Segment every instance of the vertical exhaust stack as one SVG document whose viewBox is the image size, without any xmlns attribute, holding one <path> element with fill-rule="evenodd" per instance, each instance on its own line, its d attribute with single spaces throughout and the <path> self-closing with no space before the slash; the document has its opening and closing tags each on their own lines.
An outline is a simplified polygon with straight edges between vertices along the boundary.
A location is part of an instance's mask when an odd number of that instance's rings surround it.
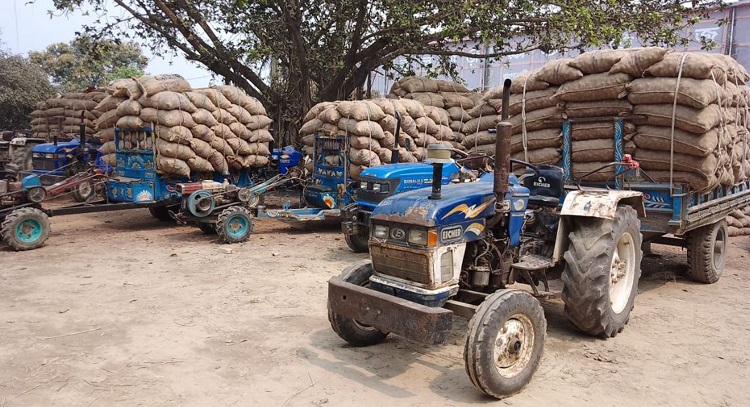
<svg viewBox="0 0 750 407">
<path fill-rule="evenodd" d="M 501 118 L 501 122 L 497 126 L 495 156 L 494 181 L 494 191 L 496 199 L 496 205 L 499 209 L 509 188 L 510 161 L 512 126 L 508 119 L 508 111 L 510 95 L 511 79 L 506 79 L 503 84 Z"/>
<path fill-rule="evenodd" d="M 86 127 L 84 119 L 84 111 L 82 111 L 80 116 L 79 133 L 79 139 L 80 143 L 79 148 L 78 158 L 81 163 L 89 161 L 89 152 L 86 146 Z"/>
<path fill-rule="evenodd" d="M 398 164 L 400 160 L 399 144 L 398 140 L 399 140 L 401 121 L 401 117 L 400 113 L 396 110 L 395 116 L 397 123 L 394 136 L 396 141 L 395 147 L 391 149 L 392 156 L 391 161 L 392 164 Z"/>
<path fill-rule="evenodd" d="M 429 198 L 437 200 L 441 199 L 442 177 L 443 164 L 452 162 L 451 157 L 451 150 L 445 146 L 440 144 L 430 144 L 427 148 L 427 158 L 433 167 L 432 190 L 431 194 Z"/>
</svg>

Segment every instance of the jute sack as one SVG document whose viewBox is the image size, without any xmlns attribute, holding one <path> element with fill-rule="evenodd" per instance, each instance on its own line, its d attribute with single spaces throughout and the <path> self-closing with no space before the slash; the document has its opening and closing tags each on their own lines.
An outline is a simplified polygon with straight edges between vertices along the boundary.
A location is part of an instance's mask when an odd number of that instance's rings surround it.
<svg viewBox="0 0 750 407">
<path fill-rule="evenodd" d="M 214 126 L 218 124 L 218 122 L 211 112 L 207 110 L 203 109 L 199 109 L 191 115 L 193 120 L 197 124 L 201 124 L 210 127 Z"/>
<path fill-rule="evenodd" d="M 213 149 L 217 151 L 225 157 L 235 155 L 235 152 L 226 140 L 221 138 L 215 137 L 217 138 L 212 139 L 209 143 Z"/>
<path fill-rule="evenodd" d="M 416 118 L 425 116 L 426 114 L 424 109 L 424 105 L 414 100 L 406 99 L 399 99 L 398 101 L 406 110 L 408 114 L 412 118 L 416 119 Z"/>
<path fill-rule="evenodd" d="M 372 99 L 369 101 L 380 107 L 386 115 L 394 116 L 397 111 L 402 117 L 408 114 L 406 108 L 401 104 L 399 100 L 391 99 L 384 99 Z"/>
<path fill-rule="evenodd" d="M 528 157 L 527 161 L 532 164 L 556 164 L 560 162 L 561 158 L 561 153 L 559 149 L 555 148 L 543 148 L 541 149 L 528 151 Z M 517 153 L 512 154 L 511 157 L 518 160 L 524 160 L 524 154 L 522 151 Z M 494 151 L 492 154 L 494 155 Z"/>
<path fill-rule="evenodd" d="M 352 119 L 359 121 L 367 120 L 374 121 L 378 121 L 384 118 L 385 114 L 380 107 L 376 104 L 366 100 L 359 101 L 343 101 L 338 103 L 337 109 L 341 116 L 342 117 Z"/>
<path fill-rule="evenodd" d="M 246 123 L 247 128 L 251 130 L 255 130 L 263 128 L 266 128 L 272 124 L 273 120 L 266 116 L 255 115 L 250 117 L 252 118 Z"/>
<path fill-rule="evenodd" d="M 315 118 L 324 110 L 331 107 L 335 107 L 337 103 L 331 102 L 320 102 L 312 107 L 306 114 L 303 119 L 304 122 L 307 122 Z"/>
<path fill-rule="evenodd" d="M 141 111 L 140 117 L 144 123 L 154 123 L 169 127 L 180 126 L 188 128 L 192 128 L 197 125 L 190 113 L 179 110 L 159 110 L 152 108 L 143 108 Z"/>
<path fill-rule="evenodd" d="M 570 66 L 578 69 L 585 74 L 591 74 L 608 72 L 611 68 L 625 56 L 627 55 L 627 51 L 615 50 L 595 50 L 585 52 L 579 55 L 569 62 Z"/>
<path fill-rule="evenodd" d="M 162 155 L 157 155 L 156 160 L 156 166 L 158 171 L 162 173 L 177 175 L 187 177 L 190 175 L 190 169 L 187 163 L 180 159 L 167 157 Z"/>
<path fill-rule="evenodd" d="M 607 100 L 583 102 L 569 102 L 564 105 L 564 114 L 569 118 L 595 117 L 614 116 L 624 116 L 632 113 L 633 105 L 626 100 L 614 99 Z"/>
<path fill-rule="evenodd" d="M 398 123 L 395 117 L 393 116 L 387 115 L 377 123 L 383 128 L 384 132 L 389 132 L 392 134 L 396 132 L 396 129 L 398 125 Z"/>
<path fill-rule="evenodd" d="M 571 139 L 577 141 L 597 139 L 613 139 L 615 134 L 614 123 L 608 122 L 601 122 L 597 123 L 573 123 L 571 126 Z M 626 139 L 632 138 L 633 133 L 635 132 L 636 126 L 629 122 L 625 122 L 623 125 L 623 137 Z"/>
<path fill-rule="evenodd" d="M 597 170 L 613 161 L 611 160 L 605 160 L 607 161 L 595 162 L 573 162 L 571 170 L 572 178 L 576 180 L 580 179 L 590 172 Z M 603 182 L 610 178 L 615 172 L 615 166 L 609 166 L 587 176 L 582 180 L 585 182 Z"/>
<path fill-rule="evenodd" d="M 371 121 L 357 121 L 353 119 L 343 118 L 338 123 L 338 128 L 350 134 L 361 136 L 368 136 L 376 139 L 380 139 L 384 138 L 383 130 L 377 122 Z"/>
<path fill-rule="evenodd" d="M 324 109 L 318 114 L 317 118 L 323 122 L 326 123 L 337 125 L 342 116 L 341 115 L 338 110 L 335 106 L 331 106 L 331 107 Z"/>
<path fill-rule="evenodd" d="M 127 100 L 120 103 L 116 108 L 116 112 L 118 116 L 139 116 L 141 111 L 141 105 L 135 100 Z"/>
<path fill-rule="evenodd" d="M 415 121 L 417 128 L 420 132 L 426 133 L 433 134 L 437 132 L 438 127 L 434 120 L 429 117 L 425 116 L 426 117 L 421 117 L 416 119 Z"/>
<path fill-rule="evenodd" d="M 241 123 L 245 124 L 251 122 L 253 115 L 249 113 L 246 109 L 241 106 L 237 105 L 233 105 L 226 109 L 230 113 Z"/>
<path fill-rule="evenodd" d="M 468 112 L 461 107 L 454 106 L 447 109 L 447 112 L 452 122 L 453 121 L 464 121 L 470 119 Z"/>
<path fill-rule="evenodd" d="M 236 137 L 235 138 L 227 139 L 225 141 L 237 155 L 247 155 L 254 154 L 255 152 L 246 141 L 240 138 Z"/>
<path fill-rule="evenodd" d="M 440 140 L 437 140 L 434 136 L 424 133 L 420 133 L 419 132 L 418 137 L 414 138 L 416 144 L 420 147 L 426 147 L 431 144 L 436 144 Z"/>
<path fill-rule="evenodd" d="M 384 137 L 383 139 L 379 141 L 382 147 L 387 149 L 394 148 L 396 145 L 396 141 L 395 136 L 391 133 L 387 131 L 384 131 Z"/>
<path fill-rule="evenodd" d="M 444 108 L 444 100 L 441 94 L 435 93 L 431 93 L 412 93 L 407 95 L 406 97 L 414 100 L 419 102 L 426 106 L 430 106 Z"/>
<path fill-rule="evenodd" d="M 106 142 L 114 140 L 114 127 L 110 127 L 102 130 L 99 130 L 96 134 L 102 142 Z"/>
<path fill-rule="evenodd" d="M 216 110 L 217 108 L 208 96 L 202 93 L 193 91 L 189 91 L 184 93 L 191 103 L 198 109 L 204 109 L 210 111 Z"/>
<path fill-rule="evenodd" d="M 455 141 L 455 136 L 453 131 L 450 127 L 443 125 L 438 125 L 436 131 L 431 134 L 440 140 L 451 141 Z"/>
<path fill-rule="evenodd" d="M 227 157 L 227 161 L 230 167 L 237 169 L 244 168 L 254 168 L 261 167 L 267 165 L 269 161 L 267 157 L 263 156 L 255 155 L 251 155 L 247 156 L 235 156 Z"/>
<path fill-rule="evenodd" d="M 266 129 L 259 129 L 255 130 L 250 130 L 250 137 L 245 141 L 252 142 L 257 142 L 264 143 L 273 142 L 274 139 L 270 132 Z"/>
<path fill-rule="evenodd" d="M 114 141 L 108 141 L 104 143 L 103 143 L 101 147 L 97 150 L 103 154 L 108 154 L 115 153 L 116 147 Z"/>
<path fill-rule="evenodd" d="M 403 89 L 408 93 L 423 92 L 438 92 L 440 89 L 438 83 L 435 81 L 427 78 L 421 77 L 408 77 L 401 81 L 400 86 Z"/>
<path fill-rule="evenodd" d="M 704 157 L 700 157 L 679 153 L 673 155 L 673 171 L 701 173 L 707 176 L 715 174 L 719 166 L 719 161 L 714 153 Z M 670 167 L 670 152 L 639 149 L 635 152 L 635 157 L 644 169 L 649 170 L 664 170 L 669 171 Z"/>
<path fill-rule="evenodd" d="M 412 137 L 416 136 L 419 131 L 416 124 L 415 120 L 410 116 L 402 116 L 401 125 L 401 132 L 407 134 Z"/>
<path fill-rule="evenodd" d="M 70 118 L 74 118 L 79 121 L 82 113 L 84 115 L 84 119 L 91 122 L 95 121 L 98 116 L 95 111 L 87 110 L 76 110 L 64 109 L 64 115 Z"/>
<path fill-rule="evenodd" d="M 465 123 L 461 131 L 466 134 L 476 133 L 477 132 L 490 129 L 495 128 L 500 118 L 500 115 L 490 115 L 472 119 Z"/>
<path fill-rule="evenodd" d="M 645 71 L 654 64 L 662 60 L 667 51 L 666 49 L 657 47 L 647 47 L 628 52 L 627 55 L 623 56 L 617 63 L 613 65 L 609 72 L 613 74 L 620 73 L 624 73 L 634 77 L 642 77 Z"/>
<path fill-rule="evenodd" d="M 222 123 L 220 123 L 211 128 L 217 138 L 226 139 L 238 137 L 231 129 L 230 127 Z"/>
<path fill-rule="evenodd" d="M 438 89 L 442 92 L 448 92 L 467 93 L 471 91 L 463 85 L 450 81 L 440 80 L 436 80 L 437 86 L 438 84 Z"/>
<path fill-rule="evenodd" d="M 101 160 L 106 164 L 110 166 L 115 167 L 116 165 L 116 154 L 114 153 L 109 153 L 111 154 L 106 154 L 101 157 Z"/>
<path fill-rule="evenodd" d="M 159 138 L 169 142 L 189 145 L 190 141 L 193 137 L 190 129 L 180 126 L 168 127 L 157 125 L 155 131 L 156 129 L 156 134 Z"/>
<path fill-rule="evenodd" d="M 672 174 L 672 180 L 676 183 L 688 183 L 695 191 L 702 191 L 714 188 L 719 185 L 719 180 L 714 174 L 705 174 L 690 172 L 674 171 Z M 649 170 L 648 174 L 657 181 L 662 182 L 669 182 L 670 178 L 670 171 Z"/>
<path fill-rule="evenodd" d="M 191 170 L 198 172 L 213 172 L 213 166 L 209 161 L 204 158 L 196 156 L 187 160 L 186 162 Z"/>
<path fill-rule="evenodd" d="M 583 73 L 578 69 L 569 65 L 571 61 L 570 59 L 558 59 L 549 61 L 540 68 L 537 74 L 537 78 L 552 85 L 560 85 L 583 77 Z"/>
<path fill-rule="evenodd" d="M 713 153 L 719 145 L 719 130 L 715 128 L 706 133 L 698 134 L 687 132 L 679 129 L 675 129 L 674 138 L 671 137 L 671 131 L 669 127 L 649 126 L 638 126 L 633 140 L 638 148 L 662 151 L 671 151 L 673 146 L 674 152 L 684 154 L 703 157 Z"/>
<path fill-rule="evenodd" d="M 496 141 L 496 133 L 491 133 L 487 130 L 477 132 L 468 135 L 463 139 L 462 144 L 463 146 L 469 149 L 479 145 L 494 144 Z"/>
<path fill-rule="evenodd" d="M 190 85 L 182 76 L 175 74 L 165 74 L 161 75 L 146 75 L 139 77 L 136 81 L 146 97 L 151 97 L 151 96 L 165 91 L 182 92 L 190 91 L 191 89 Z M 135 99 L 132 95 L 131 98 Z"/>
<path fill-rule="evenodd" d="M 210 144 L 200 139 L 194 137 L 194 138 L 190 140 L 190 148 L 194 151 L 196 155 L 208 159 L 211 155 L 213 151 L 214 151 Z"/>
<path fill-rule="evenodd" d="M 667 54 L 660 60 L 645 70 L 645 74 L 656 77 L 663 77 L 676 78 L 680 73 L 680 68 L 682 63 L 681 77 L 685 78 L 702 79 L 714 79 L 722 85 L 726 80 L 726 76 L 723 61 L 717 58 L 712 54 L 688 52 L 672 52 Z"/>
<path fill-rule="evenodd" d="M 323 135 L 327 136 L 346 135 L 346 132 L 340 129 L 339 129 L 338 125 L 334 124 L 327 123 L 323 123 L 321 127 L 318 132 Z"/>
<path fill-rule="evenodd" d="M 437 124 L 447 125 L 451 122 L 450 117 L 445 109 L 433 106 L 425 106 L 425 111 L 426 115 L 430 118 Z"/>
<path fill-rule="evenodd" d="M 184 94 L 170 91 L 163 91 L 148 97 L 142 97 L 137 101 L 144 107 L 150 107 L 162 110 L 183 110 L 193 114 L 197 109 Z"/>
<path fill-rule="evenodd" d="M 128 129 L 130 130 L 143 128 L 144 124 L 143 120 L 137 116 L 125 116 L 118 119 L 116 123 L 116 127 L 123 129 Z"/>
<path fill-rule="evenodd" d="M 221 108 L 219 108 L 211 112 L 217 122 L 226 125 L 230 125 L 237 122 L 237 118 L 233 116 L 230 112 Z"/>
<path fill-rule="evenodd" d="M 664 104 L 673 103 L 675 98 L 675 92 L 677 89 L 677 103 L 695 108 L 704 108 L 713 103 L 717 103 L 719 99 L 723 100 L 727 97 L 725 91 L 718 85 L 710 80 L 701 80 L 689 78 L 681 78 L 679 84 L 679 91 L 677 87 L 677 78 L 665 77 L 663 78 L 646 78 L 636 79 L 628 84 L 628 100 L 634 104 Z"/>
<path fill-rule="evenodd" d="M 186 161 L 196 156 L 196 154 L 189 145 L 168 142 L 160 138 L 156 140 L 156 147 L 157 153 L 166 157 L 177 158 Z"/>
<path fill-rule="evenodd" d="M 246 94 L 242 89 L 233 86 L 225 85 L 217 85 L 212 88 L 219 90 L 232 104 L 240 106 L 252 115 L 267 115 L 266 111 L 262 104 L 255 98 Z"/>
<path fill-rule="evenodd" d="M 492 105 L 497 103 L 497 106 L 501 106 L 503 100 L 499 99 L 491 99 L 486 102 L 476 105 L 475 107 L 468 111 L 468 113 L 471 118 L 475 118 L 487 115 L 496 115 L 501 110 L 496 108 Z M 493 104 L 489 104 L 491 100 Z M 527 96 L 529 92 L 528 91 Z"/>
<path fill-rule="evenodd" d="M 202 140 L 206 142 L 210 142 L 215 136 L 215 134 L 212 129 L 204 125 L 197 125 L 191 129 L 190 129 L 193 137 Z"/>
<path fill-rule="evenodd" d="M 672 104 L 648 104 L 644 105 L 636 105 L 633 112 L 637 115 L 643 115 L 647 116 L 647 125 L 671 127 L 672 123 L 673 111 L 675 119 L 675 127 L 692 133 L 703 134 L 720 124 L 722 118 L 722 114 L 719 108 L 715 105 L 710 105 L 703 109 L 697 109 L 681 105 L 677 105 L 675 110 Z"/>
<path fill-rule="evenodd" d="M 349 167 L 349 176 L 354 180 L 359 182 L 360 178 L 362 171 L 363 171 L 369 167 L 364 165 L 350 164 Z"/>
<path fill-rule="evenodd" d="M 252 137 L 252 131 L 247 128 L 243 123 L 237 122 L 229 125 L 230 130 L 238 137 L 242 139 L 246 140 Z"/>
<path fill-rule="evenodd" d="M 128 99 L 125 97 L 107 96 L 95 106 L 94 110 L 104 112 L 117 109 L 120 103 Z"/>
<path fill-rule="evenodd" d="M 377 151 L 383 147 L 380 144 L 376 139 L 372 139 L 368 137 L 360 136 L 351 136 L 349 139 L 350 146 L 354 149 L 363 150 L 361 149 Z"/>
<path fill-rule="evenodd" d="M 208 160 L 211 164 L 215 172 L 224 174 L 228 173 L 229 167 L 224 155 L 214 149 Z"/>
<path fill-rule="evenodd" d="M 453 131 L 459 134 L 463 134 L 462 131 L 463 130 L 464 122 L 462 121 L 452 121 L 449 126 Z"/>
<path fill-rule="evenodd" d="M 524 88 L 526 92 L 538 90 L 543 90 L 549 87 L 550 84 L 539 79 L 538 74 L 538 70 L 522 73 L 512 80 L 510 92 L 514 94 L 523 93 Z M 502 91 L 503 85 L 490 89 L 486 95 L 485 95 L 487 99 L 502 99 Z"/>
<path fill-rule="evenodd" d="M 117 97 L 121 97 L 137 99 L 142 95 L 142 90 L 134 79 L 128 78 L 123 78 L 111 81 L 107 86 L 107 93 L 113 96 Z"/>
<path fill-rule="evenodd" d="M 444 107 L 446 108 L 459 107 L 463 109 L 470 109 L 474 107 L 474 102 L 468 97 L 458 93 L 446 92 L 441 92 L 440 94 L 444 101 Z"/>
<path fill-rule="evenodd" d="M 225 109 L 233 104 L 218 90 L 213 88 L 203 88 L 201 89 L 195 89 L 194 92 L 206 95 L 214 105 L 217 108 L 221 108 Z"/>
<path fill-rule="evenodd" d="M 587 75 L 577 80 L 563 84 L 552 97 L 552 100 L 570 102 L 599 101 L 607 99 L 617 99 L 626 96 L 626 86 L 631 77 L 624 73 L 602 73 Z"/>
<path fill-rule="evenodd" d="M 321 127 L 323 123 L 321 120 L 316 117 L 304 123 L 298 132 L 299 136 L 302 137 L 313 134 L 318 131 Z"/>
<path fill-rule="evenodd" d="M 556 106 L 557 103 L 551 98 L 557 91 L 559 87 L 550 87 L 544 90 L 526 92 L 524 101 L 524 94 L 515 94 L 510 96 L 509 105 L 508 107 L 509 115 L 515 115 L 519 114 L 525 109 L 526 112 L 543 109 L 546 108 Z M 487 102 L 497 112 L 501 112 L 502 106 L 502 99 L 491 99 Z"/>
<path fill-rule="evenodd" d="M 262 156 L 266 156 L 270 155 L 270 151 L 268 145 L 265 143 L 249 143 L 251 154 L 252 155 Z"/>
<path fill-rule="evenodd" d="M 562 141 L 562 137 L 559 129 L 544 129 L 540 130 L 527 132 L 526 143 L 527 150 L 535 150 L 549 147 L 560 148 Z M 524 150 L 524 140 L 522 134 L 512 135 L 511 144 L 511 153 L 516 153 Z M 492 142 L 494 145 L 494 140 Z"/>
<path fill-rule="evenodd" d="M 350 161 L 355 164 L 373 166 L 382 165 L 378 154 L 371 150 L 367 150 L 363 149 L 359 150 L 354 148 L 350 148 L 349 157 Z"/>
<path fill-rule="evenodd" d="M 414 139 L 409 135 L 403 132 L 399 134 L 398 140 L 398 144 L 406 149 L 411 152 L 416 152 L 418 147 L 416 144 Z"/>
<path fill-rule="evenodd" d="M 547 123 L 548 120 L 561 120 L 561 111 L 555 107 L 548 108 L 527 112 L 525 120 L 525 127 L 527 131 L 537 130 L 547 128 L 558 128 L 562 125 L 559 123 Z M 512 130 L 513 134 L 521 133 L 524 120 L 522 115 L 516 115 L 509 118 L 509 121 L 513 126 Z"/>
<path fill-rule="evenodd" d="M 571 157 L 574 162 L 610 162 L 614 161 L 614 156 L 615 152 L 613 139 L 600 139 L 596 140 L 576 141 L 571 143 Z M 634 153 L 635 149 L 635 144 L 631 141 L 626 141 L 623 146 L 623 153 L 628 154 Z"/>
</svg>

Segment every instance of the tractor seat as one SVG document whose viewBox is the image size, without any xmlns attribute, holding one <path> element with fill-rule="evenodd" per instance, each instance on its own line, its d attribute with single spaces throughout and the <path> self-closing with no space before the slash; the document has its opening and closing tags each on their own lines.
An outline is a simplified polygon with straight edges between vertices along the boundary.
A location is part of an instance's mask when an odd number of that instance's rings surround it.
<svg viewBox="0 0 750 407">
<path fill-rule="evenodd" d="M 557 166 L 545 165 L 538 165 L 539 175 L 535 174 L 532 169 L 528 169 L 523 178 L 523 185 L 530 190 L 529 206 L 546 207 L 557 207 L 563 194 L 564 182 L 563 169 Z"/>
</svg>

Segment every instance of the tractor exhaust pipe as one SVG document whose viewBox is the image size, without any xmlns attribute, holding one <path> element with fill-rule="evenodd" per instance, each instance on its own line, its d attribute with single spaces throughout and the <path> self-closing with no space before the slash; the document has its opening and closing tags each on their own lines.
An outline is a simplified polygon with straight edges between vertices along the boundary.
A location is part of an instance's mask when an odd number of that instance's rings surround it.
<svg viewBox="0 0 750 407">
<path fill-rule="evenodd" d="M 500 208 L 507 192 L 509 187 L 510 161 L 512 125 L 508 120 L 508 108 L 510 95 L 511 79 L 505 79 L 503 86 L 501 116 L 501 121 L 497 126 L 495 153 L 494 184 L 494 192 L 496 199 L 496 207 Z"/>
<path fill-rule="evenodd" d="M 400 159 L 399 148 L 399 139 L 401 123 L 401 116 L 399 112 L 395 110 L 395 116 L 397 123 L 394 136 L 395 140 L 395 147 L 391 149 L 392 156 L 391 161 L 392 164 L 398 164 Z"/>
</svg>

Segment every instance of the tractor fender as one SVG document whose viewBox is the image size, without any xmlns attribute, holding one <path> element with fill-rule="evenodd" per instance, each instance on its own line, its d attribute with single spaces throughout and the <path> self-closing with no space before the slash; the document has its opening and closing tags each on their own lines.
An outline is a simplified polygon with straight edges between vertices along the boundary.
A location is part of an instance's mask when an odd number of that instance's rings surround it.
<svg viewBox="0 0 750 407">
<path fill-rule="evenodd" d="M 563 203 L 560 216 L 552 259 L 552 263 L 556 264 L 562 260 L 564 254 L 568 247 L 568 235 L 571 223 L 575 218 L 590 217 L 613 220 L 618 206 L 627 205 L 635 209 L 639 217 L 646 217 L 646 212 L 644 207 L 642 193 L 638 191 L 608 190 L 598 190 L 588 189 L 568 192 Z"/>
</svg>

